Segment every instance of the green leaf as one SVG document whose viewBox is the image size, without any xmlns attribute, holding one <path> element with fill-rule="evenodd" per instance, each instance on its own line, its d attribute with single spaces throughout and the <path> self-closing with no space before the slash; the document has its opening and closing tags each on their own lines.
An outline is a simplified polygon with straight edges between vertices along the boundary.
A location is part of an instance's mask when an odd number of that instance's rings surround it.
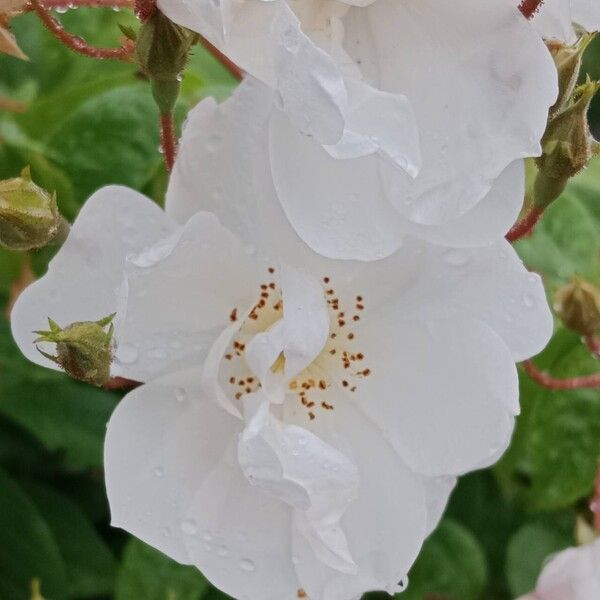
<svg viewBox="0 0 600 600">
<path fill-rule="evenodd" d="M 600 454 L 600 397 L 597 390 L 550 390 L 528 381 L 521 397 L 524 413 L 519 417 L 512 447 L 497 468 L 506 489 L 512 485 L 529 507 L 538 510 L 552 510 L 562 508 L 587 497 L 591 494 Z M 561 329 L 555 336 L 546 350 L 535 360 L 538 367 L 560 378 L 598 372 L 598 364 L 576 334 Z M 522 374 L 524 380 L 528 375 Z"/>
<path fill-rule="evenodd" d="M 78 468 L 102 466 L 102 450 L 106 424 L 116 403 L 116 397 L 112 394 L 75 381 L 63 374 L 32 364 L 23 357 L 12 340 L 6 321 L 0 317 L 0 413 L 21 426 L 41 441 L 46 448 L 55 451 L 64 451 L 64 458 L 70 466 Z"/>
<path fill-rule="evenodd" d="M 68 585 L 65 565 L 51 530 L 48 526 L 38 510 L 21 487 L 4 472 L 0 469 L 0 531 L 3 538 L 0 547 L 0 598 L 8 600 L 30 600 L 30 582 L 36 578 L 40 580 L 44 596 L 52 600 L 64 600 L 67 596 Z"/>
<path fill-rule="evenodd" d="M 53 534 L 65 564 L 69 583 L 69 596 L 75 598 L 87 598 L 92 596 L 107 595 L 112 593 L 116 568 L 114 559 L 106 544 L 97 533 L 86 516 L 76 504 L 66 496 L 48 487 L 35 483 L 30 483 L 23 486 L 45 520 Z"/>
<path fill-rule="evenodd" d="M 480 598 L 487 581 L 487 566 L 485 557 L 477 539 L 466 527 L 446 517 L 425 544 L 420 555 L 410 573 L 408 589 L 403 593 L 396 596 L 399 600 L 422 600 L 426 594 L 439 594 L 450 600 L 476 600 Z"/>
<path fill-rule="evenodd" d="M 70 178 L 80 204 L 100 187 L 109 183 L 126 185 L 140 190 L 154 173 L 162 158 L 159 152 L 158 114 L 148 85 L 138 84 L 113 89 L 98 95 L 83 103 L 63 122 L 48 142 L 53 151 L 61 156 L 60 165 Z"/>
<path fill-rule="evenodd" d="M 507 551 L 506 571 L 512 597 L 518 597 L 526 594 L 534 589 L 544 561 L 552 554 L 571 546 L 574 542 L 573 536 L 563 529 L 557 527 L 556 524 L 539 522 L 525 525 L 511 538 Z"/>
<path fill-rule="evenodd" d="M 127 545 L 117 579 L 115 596 L 115 600 L 184 600 L 198 600 L 207 598 L 211 586 L 195 567 L 180 565 L 137 539 L 132 539 Z"/>
</svg>

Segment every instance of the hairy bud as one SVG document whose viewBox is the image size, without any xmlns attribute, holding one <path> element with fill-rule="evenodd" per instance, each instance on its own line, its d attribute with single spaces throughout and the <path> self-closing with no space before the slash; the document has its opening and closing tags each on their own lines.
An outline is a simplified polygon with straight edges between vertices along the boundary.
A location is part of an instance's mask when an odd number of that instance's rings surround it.
<svg viewBox="0 0 600 600">
<path fill-rule="evenodd" d="M 568 328 L 586 336 L 593 335 L 600 327 L 600 289 L 576 276 L 571 282 L 558 290 L 555 296 L 554 309 L 563 322 Z"/>
<path fill-rule="evenodd" d="M 583 56 L 590 43 L 593 41 L 596 35 L 595 33 L 583 34 L 574 45 L 567 45 L 553 41 L 547 44 L 552 55 L 558 71 L 559 91 L 558 100 L 550 110 L 551 117 L 567 105 L 575 89 L 581 70 Z"/>
<path fill-rule="evenodd" d="M 539 171 L 534 188 L 534 201 L 537 206 L 545 207 L 561 195 L 569 179 L 584 169 L 598 151 L 598 143 L 591 134 L 588 121 L 588 111 L 592 100 L 600 88 L 600 83 L 589 80 L 584 84 L 576 88 L 566 106 L 550 119 L 547 129 L 542 139 L 543 154 L 536 161 Z"/>
<path fill-rule="evenodd" d="M 46 245 L 56 237 L 64 222 L 58 211 L 55 196 L 35 184 L 31 179 L 29 168 L 25 168 L 19 177 L 11 179 L 0 181 L 0 246 L 11 250 L 24 251 L 40 248 Z"/>
<path fill-rule="evenodd" d="M 136 55 L 137 61 L 140 67 L 150 80 L 154 97 L 160 110 L 161 114 L 170 114 L 174 108 L 179 92 L 181 74 L 186 64 L 191 46 L 195 43 L 197 36 L 185 28 L 178 25 L 169 20 L 160 10 L 155 10 L 142 25 L 137 38 Z"/>
<path fill-rule="evenodd" d="M 63 329 L 49 318 L 49 331 L 35 331 L 39 336 L 34 343 L 48 342 L 56 344 L 57 355 L 53 356 L 39 349 L 40 353 L 57 364 L 75 379 L 100 387 L 107 383 L 110 378 L 110 368 L 113 356 L 113 326 L 112 321 L 115 315 L 113 314 L 95 322 L 76 322 Z"/>
</svg>

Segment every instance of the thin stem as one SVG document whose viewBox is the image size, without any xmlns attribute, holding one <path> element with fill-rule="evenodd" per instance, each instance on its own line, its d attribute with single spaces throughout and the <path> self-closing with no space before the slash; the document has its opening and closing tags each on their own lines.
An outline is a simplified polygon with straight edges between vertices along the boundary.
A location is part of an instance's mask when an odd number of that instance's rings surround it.
<svg viewBox="0 0 600 600">
<path fill-rule="evenodd" d="M 31 0 L 31 5 L 46 28 L 63 44 L 75 52 L 92 58 L 101 59 L 107 59 L 128 60 L 132 54 L 134 49 L 134 44 L 131 40 L 127 40 L 124 45 L 118 48 L 98 48 L 91 46 L 81 38 L 66 31 L 60 22 L 51 15 L 50 11 L 37 0 Z"/>
<path fill-rule="evenodd" d="M 163 153 L 165 163 L 168 173 L 171 173 L 175 160 L 177 145 L 177 141 L 173 116 L 172 114 L 160 114 L 160 139 L 161 149 Z"/>
<path fill-rule="evenodd" d="M 21 113 L 27 111 L 27 106 L 25 103 L 18 101 L 5 97 L 0 97 L 0 111 L 5 110 L 5 111 Z"/>
<path fill-rule="evenodd" d="M 133 0 L 43 0 L 44 7 L 48 9 L 59 9 L 69 7 L 111 8 L 133 8 L 134 5 Z M 32 1 L 26 6 L 25 10 L 28 11 L 34 10 L 33 3 Z"/>
<path fill-rule="evenodd" d="M 244 76 L 244 71 L 239 67 L 217 48 L 206 39 L 200 35 L 200 42 L 206 50 L 222 64 L 236 80 L 241 81 Z"/>
<path fill-rule="evenodd" d="M 593 496 L 590 502 L 590 509 L 593 514 L 593 522 L 596 532 L 600 534 L 600 463 L 599 461 L 597 473 L 595 481 L 594 492 Z"/>
<path fill-rule="evenodd" d="M 532 207 L 527 214 L 514 225 L 509 231 L 506 236 L 506 239 L 511 243 L 519 240 L 532 234 L 535 228 L 543 214 L 543 210 L 536 207 Z"/>
<path fill-rule="evenodd" d="M 532 19 L 539 10 L 543 4 L 544 0 L 522 0 L 518 8 L 524 16 L 528 19 Z"/>
<path fill-rule="evenodd" d="M 539 384 L 549 389 L 558 390 L 593 389 L 600 389 L 600 374 L 590 375 L 563 379 L 555 378 L 551 375 L 538 369 L 532 361 L 529 360 L 522 363 L 524 369 L 531 378 Z"/>
</svg>

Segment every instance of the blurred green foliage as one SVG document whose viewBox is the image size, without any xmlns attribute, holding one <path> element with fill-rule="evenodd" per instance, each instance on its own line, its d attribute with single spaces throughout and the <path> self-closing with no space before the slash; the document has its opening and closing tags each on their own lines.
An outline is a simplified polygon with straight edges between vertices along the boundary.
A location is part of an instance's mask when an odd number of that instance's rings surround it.
<svg viewBox="0 0 600 600">
<path fill-rule="evenodd" d="M 179 566 L 142 543 L 110 527 L 102 474 L 102 448 L 105 425 L 120 395 L 82 385 L 57 372 L 39 368 L 21 357 L 11 338 L 6 316 L 0 316 L 0 596 L 2 600 L 30 600 L 32 582 L 37 579 L 46 600 L 223 600 L 195 568 Z M 442 597 L 447 600 L 507 600 L 531 590 L 544 560 L 552 553 L 574 543 L 575 516 L 589 517 L 587 505 L 600 455 L 600 391 L 555 392 L 542 389 L 523 375 L 521 381 L 523 411 L 510 450 L 496 467 L 463 477 L 453 495 L 444 521 L 427 542 L 411 573 L 409 589 L 401 597 L 409 600 Z M 0 178 L 15 176 L 28 163 L 38 184 L 57 192 L 62 213 L 71 220 L 90 193 L 104 184 L 119 183 L 134 187 L 161 203 L 167 179 L 158 148 L 157 113 L 147 84 L 132 65 L 115 62 L 94 62 L 63 49 L 29 14 L 13 21 L 13 31 L 31 61 L 26 63 L 4 56 L 0 57 L 0 96 L 23 103 L 23 112 L 0 111 Z M 555 289 L 577 273 L 600 284 L 600 163 L 596 161 L 549 211 L 533 237 L 517 244 L 528 266 L 543 274 L 551 300 Z M 205 96 L 226 97 L 236 83 L 211 56 L 196 47 L 184 79 L 177 117 L 180 124 L 188 109 Z M 556 335 L 537 363 L 560 377 L 600 371 L 576 335 L 557 327 Z M 115 45 L 118 34 L 117 23 L 135 25 L 135 19 L 127 12 L 81 9 L 61 16 L 68 28 L 98 45 Z M 0 299 L 5 314 L 12 287 L 22 274 L 27 257 L 2 251 L 0 255 Z M 595 42 L 586 59 L 586 69 L 600 78 L 600 39 Z M 44 250 L 29 257 L 36 275 L 44 272 L 53 250 Z M 593 129 L 600 135 L 600 101 L 592 109 Z M 388 597 L 370 593 L 369 598 Z"/>
</svg>

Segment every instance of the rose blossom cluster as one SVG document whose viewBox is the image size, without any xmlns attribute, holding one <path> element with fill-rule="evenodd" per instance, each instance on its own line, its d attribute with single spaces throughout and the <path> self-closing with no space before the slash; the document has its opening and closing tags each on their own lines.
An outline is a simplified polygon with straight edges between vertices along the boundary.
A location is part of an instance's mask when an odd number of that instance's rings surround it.
<svg viewBox="0 0 600 600">
<path fill-rule="evenodd" d="M 183 131 L 164 211 L 134 190 L 107 186 L 88 199 L 46 275 L 23 292 L 12 312 L 13 335 L 27 358 L 54 369 L 64 361 L 78 325 L 112 326 L 110 332 L 96 337 L 114 353 L 109 374 L 144 383 L 124 397 L 109 422 L 105 448 L 106 482 L 114 526 L 120 526 L 181 563 L 196 565 L 214 585 L 239 600 L 354 600 L 370 589 L 399 592 L 426 536 L 436 527 L 458 476 L 494 463 L 507 447 L 519 409 L 516 363 L 537 354 L 549 340 L 553 325 L 540 277 L 527 271 L 504 236 L 522 209 L 525 187 L 524 158 L 539 155 L 549 112 L 558 95 L 557 71 L 543 38 L 571 40 L 600 21 L 596 3 L 550 1 L 528 19 L 510 0 L 158 0 L 159 9 L 174 22 L 200 33 L 248 74 L 230 99 L 219 105 L 207 98 L 191 111 Z M 50 318 L 50 331 L 38 334 Z"/>
</svg>

